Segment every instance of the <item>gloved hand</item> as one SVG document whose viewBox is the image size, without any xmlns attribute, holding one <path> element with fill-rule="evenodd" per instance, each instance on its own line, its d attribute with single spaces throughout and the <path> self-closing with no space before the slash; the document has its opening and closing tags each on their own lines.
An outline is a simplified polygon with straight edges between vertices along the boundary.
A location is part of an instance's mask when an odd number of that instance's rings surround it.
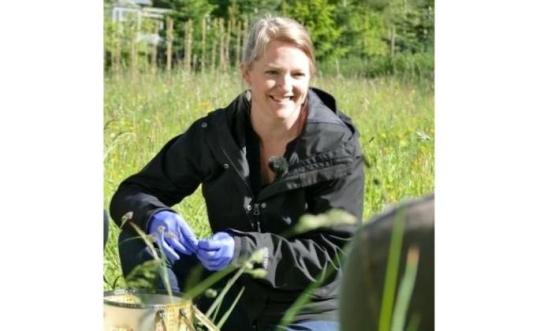
<svg viewBox="0 0 540 331">
<path fill-rule="evenodd" d="M 225 232 L 218 232 L 208 239 L 201 239 L 198 244 L 197 256 L 205 268 L 211 271 L 216 271 L 221 270 L 230 264 L 233 258 L 235 242 L 231 235 Z"/>
<path fill-rule="evenodd" d="M 153 215 L 149 224 L 149 234 L 152 235 L 165 254 L 169 261 L 174 262 L 180 258 L 179 253 L 187 255 L 191 255 L 197 251 L 198 240 L 188 225 L 181 216 L 173 212 L 164 210 Z"/>
</svg>

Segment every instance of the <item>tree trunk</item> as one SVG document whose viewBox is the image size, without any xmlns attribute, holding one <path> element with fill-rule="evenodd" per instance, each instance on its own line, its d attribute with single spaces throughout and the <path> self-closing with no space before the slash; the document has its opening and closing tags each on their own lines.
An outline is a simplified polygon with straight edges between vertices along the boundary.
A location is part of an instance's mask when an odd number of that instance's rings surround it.
<svg viewBox="0 0 540 331">
<path fill-rule="evenodd" d="M 137 56 L 138 58 L 137 45 L 137 31 L 132 31 L 131 40 L 130 56 L 131 60 L 130 64 L 131 68 L 131 73 L 134 75 L 137 71 L 138 61 Z"/>
<path fill-rule="evenodd" d="M 151 60 L 151 70 L 154 75 L 157 71 L 157 60 L 158 46 L 158 42 L 157 42 L 152 45 Z M 159 35 L 159 24 L 156 23 L 154 27 L 154 33 L 155 35 Z"/>
<path fill-rule="evenodd" d="M 185 38 L 184 43 L 185 47 L 184 60 L 184 71 L 189 73 L 191 71 L 191 67 L 192 45 L 192 22 L 193 21 L 189 20 L 188 21 L 185 25 Z"/>
<path fill-rule="evenodd" d="M 121 46 L 122 46 L 121 42 L 120 33 L 117 28 L 116 26 L 115 29 L 115 41 L 113 57 L 113 70 L 116 74 L 120 72 L 121 64 L 122 50 Z"/>
<path fill-rule="evenodd" d="M 202 21 L 202 36 L 201 55 L 201 72 L 204 72 L 205 68 L 206 58 L 206 18 L 203 18 Z"/>
<path fill-rule="evenodd" d="M 232 28 L 232 24 L 231 26 L 232 21 L 230 19 L 227 23 L 226 33 L 225 40 L 225 57 L 224 55 L 225 61 L 225 67 L 229 67 L 231 62 L 230 59 L 230 44 Z"/>
<path fill-rule="evenodd" d="M 242 22 L 238 20 L 236 28 L 236 56 L 235 67 L 238 67 L 240 63 L 242 54 L 242 42 L 241 44 L 242 38 Z"/>
<path fill-rule="evenodd" d="M 167 25 L 167 34 L 166 32 L 167 38 L 166 37 L 167 43 L 167 49 L 166 53 L 167 61 L 167 66 L 166 68 L 168 73 L 170 73 L 172 65 L 172 53 L 173 33 L 173 22 L 171 18 L 167 17 L 166 21 Z"/>
<path fill-rule="evenodd" d="M 216 58 L 217 46 L 217 39 L 214 34 L 214 36 L 212 42 L 211 61 L 210 67 L 213 72 L 215 69 Z M 214 19 L 212 25 L 212 30 L 215 32 L 217 28 L 217 21 L 218 20 Z"/>
<path fill-rule="evenodd" d="M 221 72 L 224 68 L 225 64 L 225 39 L 224 22 L 223 18 L 219 18 L 218 20 L 219 24 L 219 34 L 220 38 L 219 43 L 219 56 L 220 54 L 219 63 L 219 69 Z"/>
</svg>

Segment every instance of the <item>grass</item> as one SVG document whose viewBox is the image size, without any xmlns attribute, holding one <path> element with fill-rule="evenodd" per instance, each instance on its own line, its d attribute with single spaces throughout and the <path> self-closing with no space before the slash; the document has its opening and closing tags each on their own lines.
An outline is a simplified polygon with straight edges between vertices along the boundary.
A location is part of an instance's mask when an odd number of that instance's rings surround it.
<svg viewBox="0 0 540 331">
<path fill-rule="evenodd" d="M 340 109 L 351 117 L 361 132 L 361 143 L 369 164 L 366 170 L 366 179 L 364 203 L 364 219 L 368 219 L 389 205 L 404 198 L 418 197 L 434 190 L 434 136 L 433 87 L 431 81 L 406 82 L 393 78 L 363 79 L 328 77 L 323 78 L 315 78 L 311 85 L 327 90 L 336 97 Z M 112 195 L 122 180 L 142 168 L 170 138 L 182 132 L 196 119 L 217 108 L 226 106 L 244 88 L 237 73 L 213 73 L 192 75 L 180 73 L 171 74 L 141 75 L 134 77 L 128 75 L 106 76 L 105 81 L 104 120 L 104 165 L 105 169 L 104 190 L 104 207 L 107 211 Z M 182 213 L 198 236 L 206 236 L 210 234 L 204 202 L 199 188 L 193 195 L 174 208 Z M 104 290 L 109 290 L 118 285 L 122 285 L 117 249 L 118 228 L 111 224 L 109 239 L 104 251 Z"/>
</svg>

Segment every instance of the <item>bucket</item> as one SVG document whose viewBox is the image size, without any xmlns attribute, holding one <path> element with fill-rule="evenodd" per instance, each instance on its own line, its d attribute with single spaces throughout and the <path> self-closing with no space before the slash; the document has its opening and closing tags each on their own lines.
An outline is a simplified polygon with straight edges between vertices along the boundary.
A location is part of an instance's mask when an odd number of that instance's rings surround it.
<svg viewBox="0 0 540 331">
<path fill-rule="evenodd" d="M 104 292 L 104 331 L 195 331 L 195 324 L 200 324 L 206 327 L 210 331 L 218 331 L 217 327 L 188 300 L 183 299 L 180 293 L 173 292 L 171 296 L 165 290 L 131 289 L 121 289 L 117 290 Z"/>
</svg>

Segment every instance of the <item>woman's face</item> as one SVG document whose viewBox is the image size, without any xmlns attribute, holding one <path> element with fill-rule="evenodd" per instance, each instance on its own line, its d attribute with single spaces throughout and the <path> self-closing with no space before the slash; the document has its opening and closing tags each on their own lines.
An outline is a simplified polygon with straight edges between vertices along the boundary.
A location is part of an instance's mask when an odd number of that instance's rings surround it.
<svg viewBox="0 0 540 331">
<path fill-rule="evenodd" d="M 289 119 L 295 120 L 306 98 L 311 77 L 310 72 L 310 59 L 302 50 L 289 43 L 275 40 L 268 44 L 265 52 L 259 59 L 253 62 L 250 68 L 244 70 L 243 75 L 244 79 L 251 89 L 252 105 L 252 110 L 258 112 L 260 116 L 273 120 L 280 120 L 285 121 Z"/>
</svg>

